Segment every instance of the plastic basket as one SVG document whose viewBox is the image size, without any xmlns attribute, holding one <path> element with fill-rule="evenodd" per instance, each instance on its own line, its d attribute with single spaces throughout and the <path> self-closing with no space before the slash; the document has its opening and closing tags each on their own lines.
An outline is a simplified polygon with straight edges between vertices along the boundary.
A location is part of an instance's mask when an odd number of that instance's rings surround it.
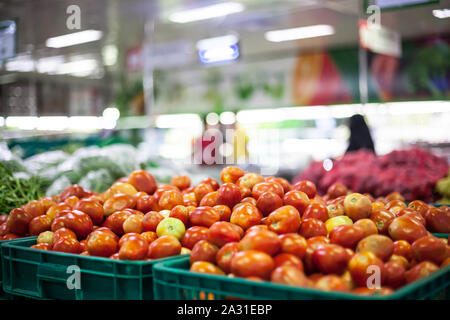
<svg viewBox="0 0 450 320">
<path fill-rule="evenodd" d="M 143 300 L 153 299 L 153 283 L 152 268 L 156 262 L 174 260 L 184 257 L 179 256 L 150 261 L 126 261 L 41 250 L 33 249 L 28 247 L 36 243 L 36 237 L 27 239 L 22 239 L 2 244 L 0 248 L 2 256 L 3 278 L 3 290 L 7 293 L 35 299 L 86 300 L 104 299 Z M 79 278 L 75 277 L 74 269 L 68 269 L 69 265 L 79 267 Z M 72 285 L 73 289 L 69 289 L 68 280 Z M 80 284 L 79 289 L 76 284 Z"/>
<path fill-rule="evenodd" d="M 240 278 L 231 278 L 224 276 L 189 272 L 189 257 L 181 258 L 181 259 L 157 263 L 153 268 L 154 280 L 154 299 L 169 299 L 178 300 L 182 299 L 195 300 L 219 300 L 241 298 L 239 299 L 301 300 L 358 299 L 447 299 L 445 290 L 450 284 L 450 266 L 435 272 L 427 277 L 414 282 L 400 289 L 388 296 L 363 296 L 347 293 L 318 291 L 314 289 L 294 287 L 266 282 L 252 281 Z"/>
</svg>

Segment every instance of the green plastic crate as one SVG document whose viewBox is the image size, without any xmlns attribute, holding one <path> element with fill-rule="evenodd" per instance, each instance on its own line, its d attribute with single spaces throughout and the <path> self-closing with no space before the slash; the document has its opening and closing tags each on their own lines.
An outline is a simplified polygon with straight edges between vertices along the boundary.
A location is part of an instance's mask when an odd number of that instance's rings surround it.
<svg viewBox="0 0 450 320">
<path fill-rule="evenodd" d="M 36 237 L 26 239 L 20 239 L 13 242 L 5 243 L 0 246 L 2 256 L 3 278 L 3 289 L 6 293 L 36 299 L 83 300 L 110 299 L 133 300 L 153 300 L 153 283 L 152 268 L 156 262 L 180 259 L 185 256 L 179 256 L 150 261 L 126 261 L 41 250 L 33 249 L 28 247 L 36 243 Z M 68 289 L 66 280 L 74 273 L 67 273 L 67 267 L 76 264 L 80 269 L 80 289 Z"/>
<path fill-rule="evenodd" d="M 450 266 L 437 271 L 429 276 L 408 285 L 387 296 L 362 296 L 348 293 L 328 292 L 312 289 L 295 287 L 265 282 L 252 281 L 240 278 L 230 278 L 223 276 L 189 272 L 189 257 L 157 263 L 153 269 L 154 281 L 154 294 L 155 300 L 171 299 L 176 300 L 192 299 L 201 300 L 212 299 L 219 300 L 235 298 L 251 299 L 290 300 L 304 300 L 355 299 L 448 299 L 444 290 L 450 286 Z"/>
</svg>

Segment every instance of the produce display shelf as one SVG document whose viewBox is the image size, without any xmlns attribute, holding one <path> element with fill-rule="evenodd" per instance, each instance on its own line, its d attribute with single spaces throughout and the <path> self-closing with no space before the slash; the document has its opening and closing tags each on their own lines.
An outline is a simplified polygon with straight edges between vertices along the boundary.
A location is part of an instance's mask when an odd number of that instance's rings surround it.
<svg viewBox="0 0 450 320">
<path fill-rule="evenodd" d="M 28 247 L 36 243 L 36 237 L 24 239 L 18 239 L 13 242 L 4 243 L 0 247 L 2 257 L 3 277 L 3 289 L 6 293 L 36 299 L 85 300 L 107 299 L 112 300 L 149 300 L 153 299 L 153 280 L 152 267 L 158 262 L 177 260 L 185 256 L 171 257 L 149 261 L 128 261 L 41 250 L 33 249 Z"/>
<path fill-rule="evenodd" d="M 154 299 L 191 300 L 207 300 L 240 299 L 264 299 L 300 300 L 311 299 L 318 300 L 341 299 L 349 300 L 356 299 L 380 299 L 384 300 L 397 299 L 449 299 L 446 290 L 450 285 L 450 266 L 441 269 L 426 277 L 403 287 L 388 296 L 364 296 L 347 293 L 321 291 L 313 289 L 296 287 L 264 282 L 253 281 L 240 278 L 231 278 L 224 276 L 189 272 L 189 257 L 157 263 L 153 269 Z"/>
</svg>

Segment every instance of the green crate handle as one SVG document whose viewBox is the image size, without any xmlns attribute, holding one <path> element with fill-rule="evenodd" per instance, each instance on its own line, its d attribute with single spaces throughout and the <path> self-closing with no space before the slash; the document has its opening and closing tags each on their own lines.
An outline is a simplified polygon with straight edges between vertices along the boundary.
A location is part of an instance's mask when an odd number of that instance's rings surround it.
<svg viewBox="0 0 450 320">
<path fill-rule="evenodd" d="M 67 266 L 49 263 L 42 263 L 38 265 L 37 272 L 37 279 L 39 294 L 42 296 L 44 296 L 42 285 L 43 282 L 50 282 L 66 284 L 67 280 L 70 275 L 67 271 Z M 80 300 L 82 299 L 82 291 L 74 287 L 75 299 Z"/>
</svg>

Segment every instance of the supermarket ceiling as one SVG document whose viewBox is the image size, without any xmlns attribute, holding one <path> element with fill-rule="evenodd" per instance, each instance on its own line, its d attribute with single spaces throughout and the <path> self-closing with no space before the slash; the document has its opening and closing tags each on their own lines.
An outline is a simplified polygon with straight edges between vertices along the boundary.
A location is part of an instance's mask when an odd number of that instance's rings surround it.
<svg viewBox="0 0 450 320">
<path fill-rule="evenodd" d="M 358 6 L 363 2 L 356 0 L 229 0 L 241 5 L 242 9 L 226 16 L 187 23 L 175 23 L 171 18 L 173 13 L 224 2 L 225 1 L 175 0 L 147 1 L 143 0 L 98 0 L 94 1 L 82 0 L 2 0 L 0 4 L 0 20 L 16 19 L 18 27 L 18 53 L 32 52 L 35 57 L 42 57 L 59 55 L 88 54 L 100 56 L 104 45 L 112 44 L 119 48 L 119 54 L 123 54 L 127 49 L 141 44 L 145 36 L 145 28 L 151 29 L 151 41 L 162 43 L 181 41 L 188 41 L 194 43 L 200 39 L 218 36 L 232 32 L 239 34 L 243 53 L 249 55 L 268 54 L 288 50 L 292 50 L 340 46 L 357 43 Z M 442 34 L 450 31 L 450 19 L 439 19 L 432 15 L 432 9 L 441 9 L 450 7 L 450 1 L 442 0 L 438 3 L 382 12 L 381 23 L 385 26 L 399 32 L 403 38 L 418 37 L 433 34 Z M 81 30 L 99 30 L 103 32 L 102 40 L 61 48 L 53 48 L 46 46 L 47 39 L 69 33 L 66 24 L 68 15 L 66 11 L 67 7 L 74 4 L 79 5 L 81 13 Z M 298 27 L 325 23 L 334 27 L 335 33 L 330 36 L 283 42 L 270 42 L 265 39 L 264 35 L 268 30 Z"/>
</svg>

